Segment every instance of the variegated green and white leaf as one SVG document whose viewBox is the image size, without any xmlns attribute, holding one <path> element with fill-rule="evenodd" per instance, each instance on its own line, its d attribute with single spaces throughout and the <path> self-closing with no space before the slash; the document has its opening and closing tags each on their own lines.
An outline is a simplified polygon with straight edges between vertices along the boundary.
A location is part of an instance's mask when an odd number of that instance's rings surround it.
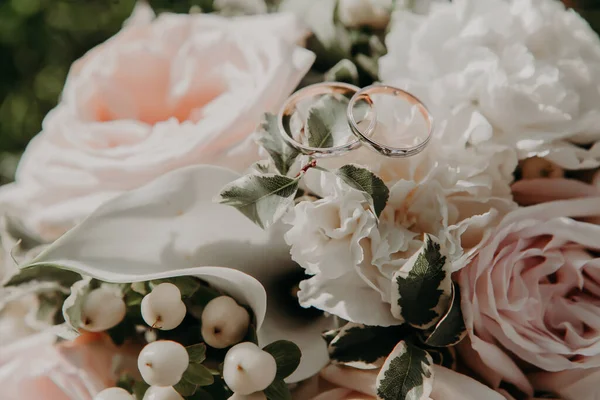
<svg viewBox="0 0 600 400">
<path fill-rule="evenodd" d="M 267 229 L 284 215 L 293 205 L 293 201 L 298 188 L 299 178 L 293 179 L 282 175 L 268 174 L 263 175 L 246 175 L 232 182 L 223 188 L 218 198 L 219 202 L 233 207 L 241 212 L 252 221 L 262 228 Z"/>
<path fill-rule="evenodd" d="M 295 149 L 286 143 L 281 136 L 277 122 L 277 118 L 274 114 L 266 113 L 255 136 L 256 142 L 268 152 L 278 172 L 283 175 L 287 174 L 300 153 Z M 265 174 L 264 165 L 259 163 L 254 164 L 257 170 L 262 170 Z"/>
<path fill-rule="evenodd" d="M 337 330 L 326 332 L 324 336 L 330 338 L 328 346 L 328 350 L 332 361 L 346 365 L 363 369 L 374 368 L 380 367 L 385 359 L 391 352 L 399 341 L 403 339 L 407 333 L 407 326 L 401 326 L 382 327 L 374 326 L 370 326 L 354 323 L 349 323 Z"/>
<path fill-rule="evenodd" d="M 444 347 L 456 345 L 458 343 L 466 336 L 466 329 L 461 309 L 460 294 L 460 288 L 455 282 L 452 286 L 452 297 L 447 311 L 437 324 L 425 342 L 427 345 L 435 347 Z"/>
<path fill-rule="evenodd" d="M 401 269 L 393 275 L 392 303 L 391 313 L 397 318 L 406 322 L 419 329 L 428 329 L 436 323 L 446 310 L 451 296 L 451 287 L 450 266 L 447 258 L 442 254 L 440 246 L 431 235 L 425 235 L 424 243 L 421 249 L 408 259 Z"/>
<path fill-rule="evenodd" d="M 338 169 L 335 174 L 343 180 L 348 185 L 364 193 L 366 198 L 372 205 L 376 215 L 379 216 L 385 207 L 389 196 L 389 189 L 379 177 L 367 169 L 353 164 L 348 164 Z"/>
<path fill-rule="evenodd" d="M 401 341 L 394 349 L 385 362 L 378 375 L 376 385 L 378 398 L 385 400 L 428 400 L 433 388 L 433 379 L 432 360 L 430 356 L 426 351 L 419 348 L 409 342 Z"/>
</svg>

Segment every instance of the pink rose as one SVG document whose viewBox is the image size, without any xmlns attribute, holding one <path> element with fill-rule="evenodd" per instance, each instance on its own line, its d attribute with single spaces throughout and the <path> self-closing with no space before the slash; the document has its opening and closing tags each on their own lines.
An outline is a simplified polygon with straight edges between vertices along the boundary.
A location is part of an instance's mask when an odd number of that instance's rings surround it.
<svg viewBox="0 0 600 400">
<path fill-rule="evenodd" d="M 98 334 L 86 334 L 71 342 L 64 342 L 55 346 L 55 336 L 49 333 L 41 333 L 21 340 L 9 346 L 0 347 L 0 392 L 3 400 L 73 400 L 90 400 L 101 390 L 115 385 L 117 377 L 113 370 L 116 360 L 120 361 L 121 370 L 137 374 L 137 352 L 117 348 L 106 335 Z"/>
<path fill-rule="evenodd" d="M 461 345 L 463 358 L 494 388 L 503 380 L 511 383 L 530 396 L 537 388 L 535 380 L 529 381 L 524 371 L 559 371 L 576 370 L 583 375 L 585 369 L 600 367 L 600 257 L 600 225 L 588 222 L 600 217 L 600 194 L 594 197 L 549 202 L 516 210 L 506 215 L 491 238 L 487 240 L 471 263 L 459 273 L 458 279 L 461 289 L 463 311 L 471 345 Z"/>
<path fill-rule="evenodd" d="M 376 400 L 376 381 L 379 370 L 364 370 L 330 365 L 322 370 L 319 377 L 307 382 L 294 393 L 294 400 Z M 504 400 L 501 395 L 473 379 L 467 376 L 434 364 L 433 369 L 433 388 L 429 400 Z"/>
<path fill-rule="evenodd" d="M 103 203 L 122 192 L 138 187 L 168 171 L 193 164 L 217 164 L 240 170 L 259 158 L 258 150 L 249 137 L 265 111 L 276 111 L 314 62 L 314 54 L 298 46 L 306 32 L 291 14 L 276 14 L 229 19 L 209 14 L 162 14 L 155 19 L 147 6 L 140 6 L 127 25 L 117 35 L 90 51 L 72 66 L 60 103 L 44 120 L 42 131 L 31 141 L 18 168 L 16 183 L 0 189 L 0 207 L 22 218 L 26 227 L 49 240 L 55 239 Z"/>
</svg>

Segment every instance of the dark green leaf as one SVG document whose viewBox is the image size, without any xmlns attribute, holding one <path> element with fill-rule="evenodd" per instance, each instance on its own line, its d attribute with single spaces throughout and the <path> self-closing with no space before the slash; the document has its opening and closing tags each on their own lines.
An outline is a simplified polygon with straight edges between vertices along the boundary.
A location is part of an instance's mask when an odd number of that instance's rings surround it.
<svg viewBox="0 0 600 400">
<path fill-rule="evenodd" d="M 389 196 L 389 190 L 383 181 L 369 170 L 352 164 L 340 167 L 335 173 L 348 185 L 364 193 L 366 198 L 372 203 L 376 215 L 379 216 L 385 207 Z"/>
<path fill-rule="evenodd" d="M 202 343 L 193 345 L 185 347 L 188 354 L 190 363 L 202 363 L 206 358 L 206 346 L 203 342 Z"/>
<path fill-rule="evenodd" d="M 139 306 L 141 303 L 144 297 L 145 296 L 133 290 L 129 290 L 127 291 L 126 291 L 124 296 L 124 300 L 127 306 L 128 307 Z"/>
<path fill-rule="evenodd" d="M 198 388 L 198 386 L 188 381 L 184 377 L 173 387 L 178 393 L 184 397 L 191 396 L 195 393 Z"/>
<path fill-rule="evenodd" d="M 298 346 L 292 342 L 284 340 L 280 340 L 272 343 L 263 348 L 263 350 L 271 354 L 275 359 L 277 366 L 277 379 L 284 379 L 291 375 L 297 368 L 299 366 L 302 354 Z"/>
<path fill-rule="evenodd" d="M 212 394 L 205 390 L 201 388 L 198 388 L 193 396 L 187 398 L 187 400 L 215 400 L 215 399 Z M 228 397 L 224 397 L 222 398 L 226 398 Z"/>
<path fill-rule="evenodd" d="M 281 174 L 286 176 L 299 154 L 297 150 L 287 144 L 283 139 L 279 130 L 277 118 L 274 114 L 266 113 L 257 133 L 257 143 L 267 151 L 273 161 L 275 167 L 280 174 Z M 259 168 L 265 173 L 267 172 L 263 168 Z"/>
<path fill-rule="evenodd" d="M 430 347 L 425 345 L 419 346 L 427 351 L 430 355 L 432 359 L 433 364 L 439 365 L 445 367 L 449 369 L 456 369 L 456 350 L 452 347 Z"/>
<path fill-rule="evenodd" d="M 392 304 L 392 312 L 395 317 L 404 320 L 413 326 L 422 329 L 427 329 L 437 322 L 444 311 L 451 294 L 451 285 L 450 274 L 446 270 L 446 257 L 441 254 L 440 245 L 434 241 L 431 236 L 425 234 L 424 243 L 420 250 L 416 252 L 394 276 L 393 281 L 395 286 L 392 292 L 394 296 Z"/>
<path fill-rule="evenodd" d="M 222 191 L 218 202 L 233 206 L 258 225 L 264 229 L 270 226 L 286 213 L 293 204 L 294 197 L 298 188 L 299 178 L 292 179 L 285 176 L 272 174 L 262 175 L 246 175 L 227 185 Z"/>
<path fill-rule="evenodd" d="M 254 324 L 250 324 L 248 330 L 246 337 L 244 341 L 252 342 L 253 343 L 258 345 L 258 338 L 256 330 L 256 326 Z M 253 313 L 249 314 L 252 315 L 252 314 Z"/>
<path fill-rule="evenodd" d="M 202 285 L 194 294 L 189 300 L 188 302 L 195 306 L 204 307 L 213 299 L 222 295 L 219 291 L 206 285 Z M 198 316 L 199 320 L 202 316 Z"/>
<path fill-rule="evenodd" d="M 183 379 L 190 383 L 194 384 L 198 386 L 208 386 L 214 383 L 214 378 L 210 371 L 205 367 L 201 364 L 197 363 L 190 363 L 183 376 Z"/>
<path fill-rule="evenodd" d="M 136 381 L 133 386 L 133 393 L 136 399 L 137 400 L 143 400 L 143 398 L 146 392 L 150 386 L 145 382 L 143 381 Z"/>
<path fill-rule="evenodd" d="M 181 293 L 182 299 L 188 298 L 194 295 L 200 288 L 202 284 L 197 278 L 189 276 L 182 276 L 178 277 L 174 277 L 151 281 L 151 287 L 154 287 L 162 283 L 170 283 L 178 287 Z"/>
<path fill-rule="evenodd" d="M 427 352 L 415 346 L 409 342 L 402 341 L 395 348 L 386 360 L 377 378 L 377 394 L 379 399 L 386 400 L 420 400 L 429 399 L 429 395 L 432 390 L 433 375 L 431 369 L 432 360 Z"/>
<path fill-rule="evenodd" d="M 349 323 L 342 328 L 334 332 L 334 336 L 329 343 L 328 350 L 332 361 L 340 363 L 362 363 L 369 366 L 374 366 L 380 361 L 389 355 L 396 345 L 399 342 L 406 337 L 409 328 L 405 325 L 388 327 L 369 326 L 353 323 Z"/>
<path fill-rule="evenodd" d="M 436 325 L 432 333 L 430 334 L 425 343 L 430 346 L 437 347 L 444 347 L 456 345 L 458 343 L 467 335 L 461 308 L 460 295 L 460 289 L 458 285 L 454 283 L 453 286 L 452 296 L 449 308 L 445 315 L 440 320 Z"/>
<path fill-rule="evenodd" d="M 276 379 L 271 385 L 264 390 L 264 394 L 265 394 L 268 400 L 292 400 L 291 393 L 286 383 L 281 379 Z"/>
<path fill-rule="evenodd" d="M 52 264 L 39 264 L 34 266 L 25 266 L 4 285 L 7 286 L 15 286 L 36 280 L 37 281 L 51 281 L 59 283 L 65 287 L 71 287 L 76 282 L 83 278 L 80 274 L 62 268 L 58 265 Z"/>
<path fill-rule="evenodd" d="M 334 133 L 338 136 L 341 132 L 343 138 L 353 137 L 347 120 L 346 113 L 348 103 L 348 99 L 342 96 L 338 97 L 331 95 L 324 95 L 309 109 L 308 114 L 306 129 L 308 137 L 308 145 L 317 148 L 326 148 L 335 146 Z"/>
</svg>

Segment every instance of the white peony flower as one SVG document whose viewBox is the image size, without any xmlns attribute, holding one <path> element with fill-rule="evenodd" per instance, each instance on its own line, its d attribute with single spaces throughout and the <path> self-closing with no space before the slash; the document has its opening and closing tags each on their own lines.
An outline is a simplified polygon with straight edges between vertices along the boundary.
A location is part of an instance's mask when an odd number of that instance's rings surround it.
<svg viewBox="0 0 600 400">
<path fill-rule="evenodd" d="M 374 28 L 385 28 L 389 22 L 393 4 L 393 0 L 339 0 L 338 7 L 338 15 L 340 20 L 345 26 L 350 27 L 370 26 Z"/>
<path fill-rule="evenodd" d="M 591 168 L 600 165 L 600 111 L 597 107 L 600 99 L 600 40 L 586 22 L 572 10 L 567 11 L 560 2 L 552 0 L 458 0 L 451 2 L 433 2 L 429 15 L 417 15 L 401 9 L 395 13 L 386 41 L 389 53 L 380 60 L 380 76 L 384 82 L 402 78 L 430 84 L 446 107 L 473 107 L 490 121 L 494 128 L 493 140 L 498 143 L 506 143 L 518 150 L 520 159 L 536 155 L 545 157 L 565 168 Z"/>
</svg>

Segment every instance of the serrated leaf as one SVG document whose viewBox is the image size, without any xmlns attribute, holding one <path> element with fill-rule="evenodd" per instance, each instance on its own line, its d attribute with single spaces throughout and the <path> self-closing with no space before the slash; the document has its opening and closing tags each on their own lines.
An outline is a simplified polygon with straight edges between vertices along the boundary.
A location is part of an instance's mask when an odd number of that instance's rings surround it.
<svg viewBox="0 0 600 400">
<path fill-rule="evenodd" d="M 208 386 L 214 384 L 214 377 L 208 369 L 201 364 L 195 363 L 190 363 L 183 375 L 183 379 L 190 383 L 201 387 L 204 386 Z"/>
<path fill-rule="evenodd" d="M 172 387 L 182 396 L 185 397 L 194 395 L 198 387 L 198 386 L 192 383 L 191 383 L 184 378 L 182 378 L 177 384 Z"/>
<path fill-rule="evenodd" d="M 370 326 L 354 323 L 349 323 L 340 329 L 334 332 L 334 336 L 329 343 L 328 348 L 330 359 L 335 362 L 361 368 L 372 368 L 381 366 L 380 362 L 388 356 L 394 348 L 398 342 L 405 338 L 407 331 L 407 326 L 398 326 L 386 327 Z"/>
<path fill-rule="evenodd" d="M 452 286 L 452 295 L 449 307 L 447 312 L 439 321 L 425 342 L 425 344 L 435 347 L 444 347 L 456 345 L 458 343 L 466 336 L 466 329 L 462 313 L 460 301 L 460 288 L 455 282 Z"/>
<path fill-rule="evenodd" d="M 264 390 L 264 393 L 268 400 L 292 400 L 291 393 L 286 383 L 281 379 L 276 379 L 273 383 Z"/>
<path fill-rule="evenodd" d="M 317 148 L 326 148 L 333 147 L 337 137 L 344 138 L 353 136 L 348 123 L 346 113 L 349 100 L 342 96 L 324 95 L 312 105 L 308 112 L 306 127 L 309 146 Z"/>
<path fill-rule="evenodd" d="M 86 297 L 92 289 L 91 284 L 91 278 L 85 278 L 72 285 L 71 289 L 71 293 L 65 300 L 63 304 L 62 310 L 65 321 L 69 326 L 76 330 L 77 330 L 86 324 L 82 320 L 82 307 Z"/>
<path fill-rule="evenodd" d="M 277 366 L 277 370 L 276 379 L 284 379 L 291 375 L 299 366 L 302 354 L 298 346 L 292 342 L 284 340 L 280 340 L 272 343 L 264 347 L 263 350 L 274 356 Z"/>
<path fill-rule="evenodd" d="M 293 204 L 293 200 L 298 188 L 299 178 L 292 179 L 285 176 L 272 174 L 260 175 L 247 175 L 234 181 L 223 188 L 218 199 L 220 203 L 232 206 L 237 209 L 259 226 L 265 230 L 269 227 L 286 213 Z"/>
<path fill-rule="evenodd" d="M 263 119 L 256 134 L 256 142 L 267 151 L 273 162 L 275 167 L 280 174 L 285 175 L 288 173 L 300 153 L 295 149 L 286 143 L 281 136 L 278 125 L 276 116 L 267 112 Z M 264 164 L 255 163 L 257 170 L 265 173 L 269 171 L 264 169 Z"/>
<path fill-rule="evenodd" d="M 392 301 L 392 314 L 397 318 L 405 321 L 418 329 L 428 329 L 436 323 L 446 309 L 451 293 L 451 282 L 448 263 L 446 257 L 442 255 L 440 245 L 434 241 L 433 237 L 425 234 L 423 247 L 407 260 L 400 270 L 395 273 L 393 278 Z"/>
<path fill-rule="evenodd" d="M 189 364 L 196 363 L 202 363 L 206 358 L 206 352 L 207 346 L 203 343 L 193 345 L 185 347 L 189 357 Z"/>
<path fill-rule="evenodd" d="M 82 276 L 78 273 L 61 268 L 60 265 L 48 263 L 48 264 L 39 265 L 23 268 L 8 281 L 4 286 L 15 286 L 30 282 L 31 281 L 50 281 L 59 283 L 65 287 L 71 287 L 76 282 L 82 279 Z"/>
<path fill-rule="evenodd" d="M 389 197 L 389 189 L 379 177 L 367 169 L 353 164 L 349 164 L 341 167 L 334 173 L 339 177 L 348 185 L 364 193 L 367 200 L 371 202 L 376 215 L 379 216 L 385 207 Z"/>
<path fill-rule="evenodd" d="M 433 385 L 433 372 L 431 368 L 432 362 L 430 355 L 425 351 L 415 346 L 409 342 L 401 341 L 394 349 L 385 362 L 378 375 L 376 385 L 378 398 L 385 400 L 422 400 L 429 399 Z"/>
</svg>

